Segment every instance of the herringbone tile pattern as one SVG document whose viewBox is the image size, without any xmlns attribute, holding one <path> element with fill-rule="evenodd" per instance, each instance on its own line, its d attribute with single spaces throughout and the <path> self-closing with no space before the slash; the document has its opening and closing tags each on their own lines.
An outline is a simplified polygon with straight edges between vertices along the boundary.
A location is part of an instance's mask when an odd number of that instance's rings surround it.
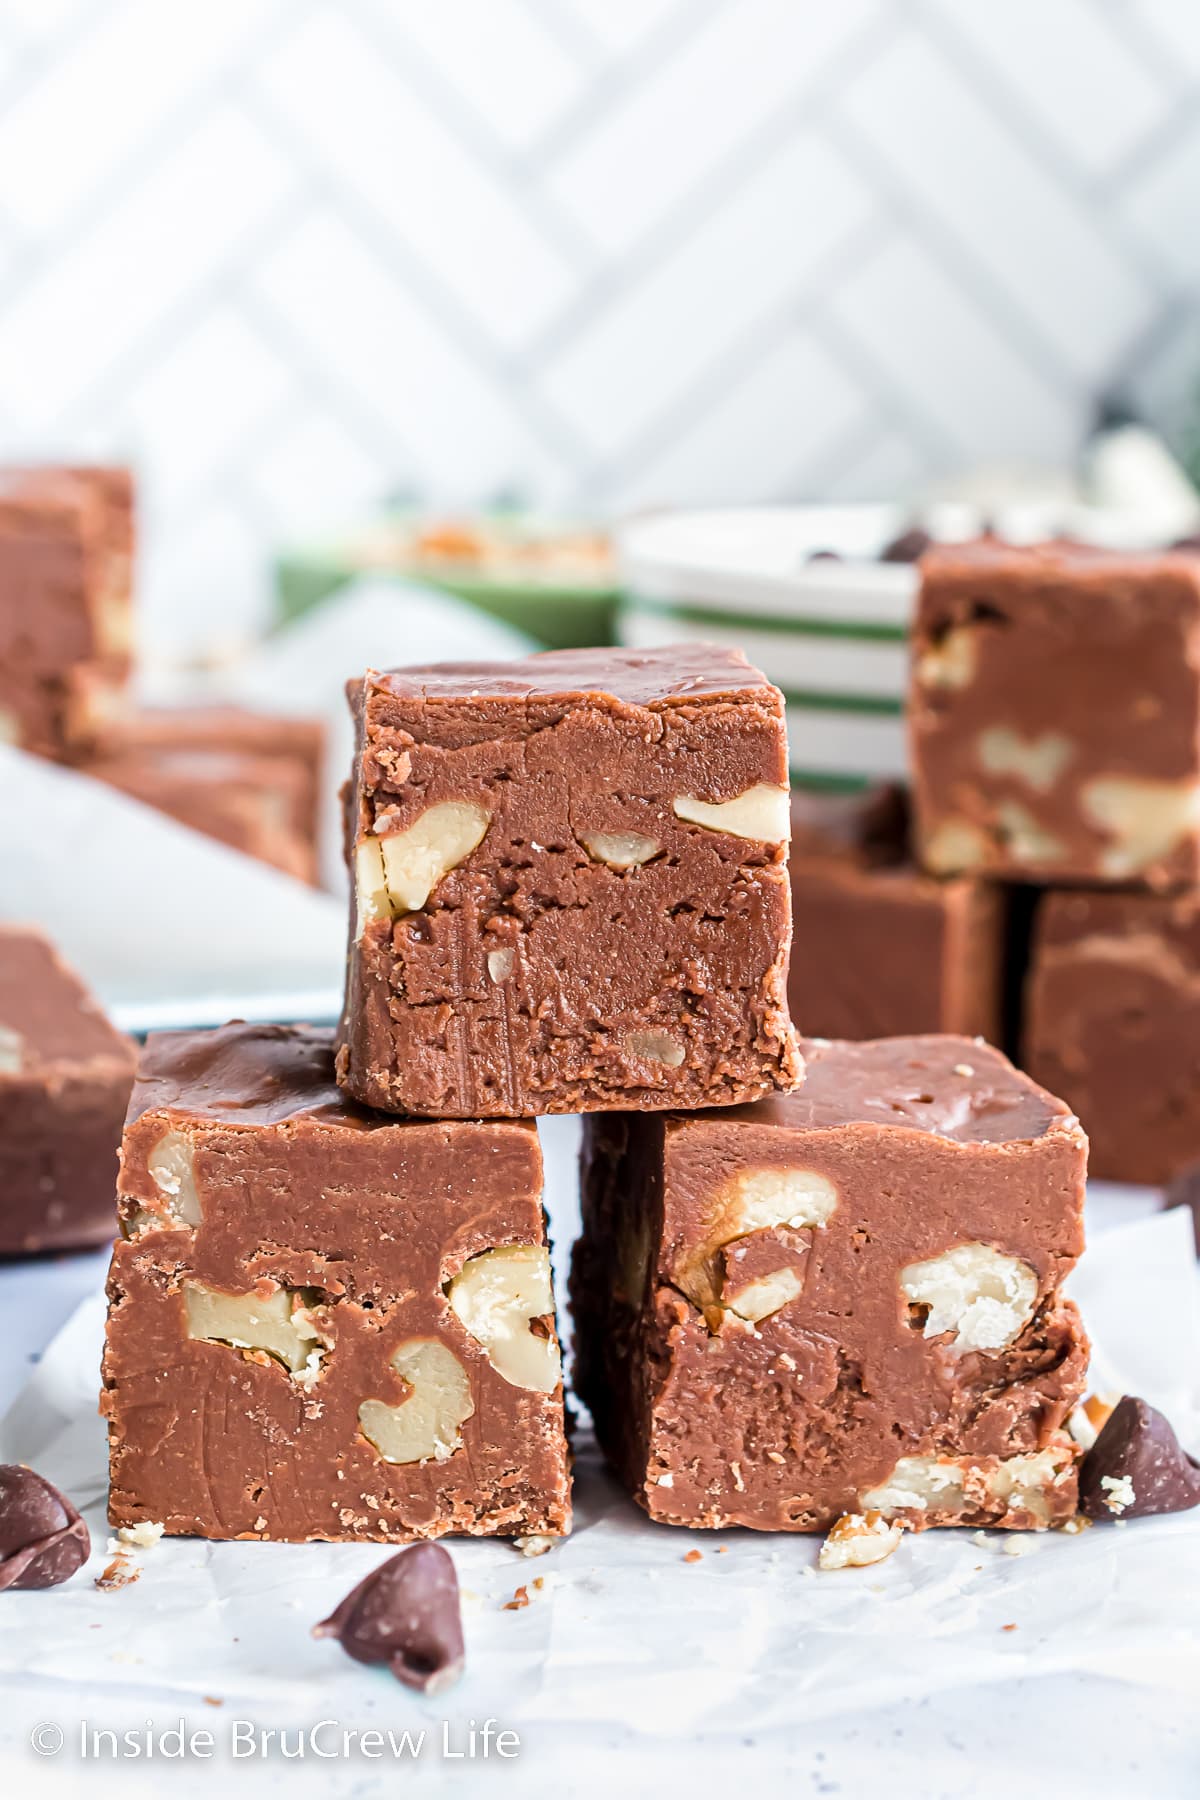
<svg viewBox="0 0 1200 1800">
<path fill-rule="evenodd" d="M 514 490 L 560 504 L 875 495 L 980 456 L 1060 457 L 1078 441 L 1100 388 L 1121 384 L 1173 429 L 1194 407 L 1199 377 L 1200 7 L 1173 0 L 532 0 L 0 0 L 0 439 L 11 451 L 128 450 L 148 474 L 147 621 L 153 641 L 195 650 L 241 634 L 264 615 L 264 563 L 278 538 L 322 531 L 396 488 L 467 498 Z"/>
</svg>

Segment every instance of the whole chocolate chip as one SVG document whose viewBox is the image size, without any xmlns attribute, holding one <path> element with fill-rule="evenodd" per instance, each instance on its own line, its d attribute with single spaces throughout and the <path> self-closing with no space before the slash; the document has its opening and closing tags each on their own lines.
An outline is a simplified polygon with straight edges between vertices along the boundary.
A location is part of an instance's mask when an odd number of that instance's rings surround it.
<svg viewBox="0 0 1200 1800">
<path fill-rule="evenodd" d="M 1079 1486 L 1079 1509 L 1092 1519 L 1125 1519 L 1187 1510 L 1200 1504 L 1200 1464 L 1184 1451 L 1166 1417 L 1138 1397 L 1125 1396 L 1114 1409 L 1082 1463 Z"/>
<path fill-rule="evenodd" d="M 335 1636 L 349 1656 L 366 1663 L 387 1663 L 397 1680 L 426 1693 L 435 1693 L 453 1684 L 463 1671 L 464 1649 L 458 1585 L 453 1562 L 447 1551 L 437 1544 L 422 1543 L 399 1552 L 371 1573 L 350 1592 L 330 1617 L 313 1628 L 314 1637 Z"/>
<path fill-rule="evenodd" d="M 71 1502 L 47 1480 L 24 1465 L 0 1465 L 0 1588 L 33 1589 L 51 1587 L 69 1579 L 87 1559 L 91 1550 L 88 1529 Z"/>
<path fill-rule="evenodd" d="M 913 526 L 903 531 L 880 552 L 879 561 L 893 563 L 910 563 L 918 561 L 932 546 L 933 538 L 923 527 Z"/>
</svg>

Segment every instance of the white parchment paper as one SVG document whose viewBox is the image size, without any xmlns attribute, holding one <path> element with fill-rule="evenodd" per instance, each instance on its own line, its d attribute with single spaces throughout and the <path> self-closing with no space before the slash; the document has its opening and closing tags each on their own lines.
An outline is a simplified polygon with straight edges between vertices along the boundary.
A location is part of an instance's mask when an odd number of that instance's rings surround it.
<svg viewBox="0 0 1200 1800">
<path fill-rule="evenodd" d="M 262 1019 L 335 1017 L 340 1001 L 346 931 L 344 903 L 192 830 L 83 773 L 57 766 L 0 744 L 0 919 L 39 924 L 124 1030 L 219 1023 L 234 1015 Z"/>
</svg>

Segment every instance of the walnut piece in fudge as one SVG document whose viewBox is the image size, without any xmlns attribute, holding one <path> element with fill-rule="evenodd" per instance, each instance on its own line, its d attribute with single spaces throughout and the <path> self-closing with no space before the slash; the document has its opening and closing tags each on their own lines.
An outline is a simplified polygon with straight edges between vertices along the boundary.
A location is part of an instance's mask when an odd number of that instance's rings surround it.
<svg viewBox="0 0 1200 1800">
<path fill-rule="evenodd" d="M 142 710 L 127 717 L 111 732 L 102 752 L 85 762 L 86 772 L 201 832 L 312 885 L 318 878 L 318 818 L 324 734 L 321 721 L 267 716 L 232 708 Z"/>
<path fill-rule="evenodd" d="M 115 1191 L 118 1147 L 134 1074 L 135 1046 L 112 1026 L 74 973 L 62 963 L 48 939 L 34 929 L 0 925 L 0 1254 L 8 1255 L 99 1244 L 111 1239 L 116 1228 Z"/>
<path fill-rule="evenodd" d="M 803 1040 L 807 1078 L 794 1094 L 708 1115 L 595 1117 L 585 1125 L 583 1221 L 570 1278 L 577 1347 L 576 1382 L 610 1462 L 653 1519 L 688 1525 L 816 1532 L 846 1514 L 878 1514 L 914 1527 L 957 1524 L 1043 1527 L 1074 1514 L 1077 1448 L 1062 1425 L 1082 1391 L 1089 1349 L 1076 1311 L 1059 1289 L 1081 1250 L 1086 1138 L 1066 1108 L 979 1041 L 930 1035 L 853 1044 Z"/>
<path fill-rule="evenodd" d="M 1063 1095 L 1080 1117 L 1091 1143 L 1090 1170 L 1097 1178 L 1159 1185 L 1200 1157 L 1200 1093 L 1195 1076 L 1200 1059 L 1200 891 L 1167 897 L 1133 891 L 1087 892 L 1068 890 L 1048 893 L 1038 902 L 1031 945 L 1021 1062 L 1035 1078 Z"/>
<path fill-rule="evenodd" d="M 788 987 L 790 1015 L 808 1035 L 862 1039 L 900 1034 L 945 1031 L 1000 1040 L 1006 906 L 1000 887 L 965 877 L 939 880 L 922 874 L 909 860 L 906 797 L 901 788 L 889 784 L 850 796 L 795 791 L 792 801 L 791 877 L 793 932 Z"/>
<path fill-rule="evenodd" d="M 532 1122 L 440 1123 L 370 1115 L 335 1088 L 330 1033 L 311 1029 L 232 1024 L 209 1033 L 163 1033 L 148 1040 L 124 1138 L 120 1195 L 123 1236 L 113 1250 L 102 1406 L 109 1422 L 111 1522 L 163 1521 L 167 1533 L 220 1538 L 405 1540 L 444 1534 L 563 1534 L 571 1518 L 559 1354 L 541 1195 L 543 1170 Z"/>
<path fill-rule="evenodd" d="M 133 630 L 132 605 L 133 488 L 128 470 L 105 467 L 30 467 L 0 469 L 0 740 L 52 757 L 69 759 L 102 736 L 121 707 L 130 671 Z"/>
<path fill-rule="evenodd" d="M 977 545 L 932 551 L 924 561 L 913 643 L 910 712 L 918 850 L 921 863 L 936 875 L 983 870 L 1021 880 L 1179 886 L 1200 877 L 1200 558 L 1174 553 L 1132 556 L 1058 545 L 1032 549 Z"/>
<path fill-rule="evenodd" d="M 369 675 L 351 688 L 359 739 L 347 830 L 355 885 L 346 1002 L 339 1038 L 338 1080 L 361 1101 L 394 1111 L 449 1117 L 515 1116 L 621 1108 L 697 1107 L 737 1102 L 793 1085 L 802 1071 L 786 1009 L 785 975 L 789 933 L 787 760 L 782 695 L 739 654 L 701 645 L 647 651 L 557 651 L 506 664 L 465 664 Z"/>
</svg>

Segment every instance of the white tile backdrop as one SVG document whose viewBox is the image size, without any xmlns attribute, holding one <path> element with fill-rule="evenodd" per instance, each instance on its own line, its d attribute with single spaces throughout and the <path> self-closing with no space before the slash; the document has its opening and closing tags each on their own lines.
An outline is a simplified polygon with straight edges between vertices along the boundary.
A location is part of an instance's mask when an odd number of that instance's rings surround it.
<svg viewBox="0 0 1200 1800">
<path fill-rule="evenodd" d="M 1174 431 L 1195 406 L 1200 377 L 1200 4 L 1197 0 L 0 0 L 0 451 L 126 451 L 142 463 L 148 494 L 145 612 L 152 643 L 193 649 L 238 635 L 264 617 L 270 547 L 337 524 L 392 488 L 471 498 L 510 488 L 561 503 L 878 495 L 980 457 L 1069 455 L 1101 389 L 1117 383 Z"/>
</svg>

